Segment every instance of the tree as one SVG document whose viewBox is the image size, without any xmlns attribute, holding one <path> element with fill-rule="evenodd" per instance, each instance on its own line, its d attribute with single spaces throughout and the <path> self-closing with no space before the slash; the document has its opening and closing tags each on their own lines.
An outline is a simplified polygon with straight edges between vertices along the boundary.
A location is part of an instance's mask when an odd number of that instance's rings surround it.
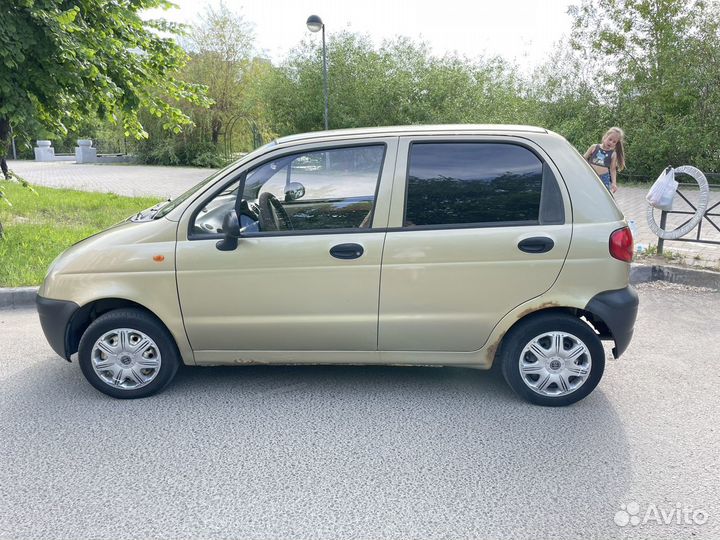
<svg viewBox="0 0 720 540">
<path fill-rule="evenodd" d="M 530 98 L 535 102 L 538 112 L 537 124 L 560 133 L 579 149 L 585 150 L 590 144 L 595 143 L 604 130 L 613 123 L 612 111 L 606 97 L 612 93 L 598 91 L 597 74 L 602 67 L 596 60 L 596 56 L 590 49 L 574 49 L 566 44 L 558 44 L 557 48 L 545 64 L 536 69 L 532 78 Z"/>
<path fill-rule="evenodd" d="M 240 113 L 243 95 L 243 78 L 251 63 L 254 44 L 254 37 L 252 27 L 241 15 L 233 13 L 221 2 L 217 8 L 207 7 L 201 23 L 194 25 L 190 31 L 185 46 L 191 57 L 186 72 L 190 80 L 206 84 L 213 103 L 207 112 L 212 145 L 217 146 L 221 135 L 233 117 Z"/>
<path fill-rule="evenodd" d="M 717 140 L 720 135 L 720 102 L 718 93 L 720 52 L 718 4 L 712 1 L 698 0 L 585 0 L 578 6 L 572 7 L 569 12 L 573 20 L 572 43 L 576 50 L 586 52 L 595 69 L 594 92 L 597 102 L 610 111 L 615 124 L 624 125 L 628 134 L 629 171 L 644 176 L 653 176 L 667 164 L 692 163 L 707 167 L 718 167 Z"/>
<path fill-rule="evenodd" d="M 496 58 L 473 61 L 452 55 L 441 57 L 431 56 L 428 45 L 400 37 L 383 43 L 375 48 L 368 37 L 350 32 L 341 32 L 328 38 L 329 128 L 342 128 L 368 126 L 464 122 L 477 123 L 507 122 L 512 123 L 524 122 L 531 112 L 530 102 L 521 97 L 522 83 L 512 74 L 512 67 Z M 266 95 L 275 132 L 285 134 L 320 129 L 323 123 L 322 50 L 318 44 L 305 41 L 299 46 L 267 82 Z"/>
<path fill-rule="evenodd" d="M 53 132 L 62 135 L 88 115 L 95 114 L 123 125 L 126 136 L 143 137 L 147 136 L 137 116 L 142 108 L 164 120 L 164 127 L 177 132 L 191 121 L 176 104 L 182 99 L 197 103 L 207 103 L 202 87 L 180 81 L 175 75 L 188 57 L 172 37 L 162 37 L 162 33 L 178 35 L 182 27 L 160 19 L 143 21 L 140 11 L 151 8 L 173 6 L 167 0 L 126 0 L 120 3 L 101 0 L 16 0 L 3 3 L 0 33 L 0 132 L 2 172 L 8 176 L 4 155 L 11 125 L 16 136 L 29 138 L 35 135 L 27 128 L 36 120 Z"/>
<path fill-rule="evenodd" d="M 160 164 L 183 164 L 207 167 L 219 167 L 235 157 L 237 151 L 250 150 L 262 144 L 262 140 L 273 136 L 267 128 L 265 105 L 266 101 L 261 93 L 262 81 L 275 69 L 269 61 L 258 57 L 253 58 L 254 40 L 252 25 L 240 14 L 233 12 L 222 3 L 214 7 L 207 7 L 197 23 L 189 28 L 187 37 L 180 42 L 189 55 L 189 61 L 180 74 L 183 80 L 205 85 L 212 103 L 208 108 L 185 103 L 182 110 L 193 120 L 194 125 L 179 135 L 163 131 L 161 122 L 147 117 L 143 123 L 152 136 L 135 144 L 136 155 L 142 162 Z"/>
</svg>

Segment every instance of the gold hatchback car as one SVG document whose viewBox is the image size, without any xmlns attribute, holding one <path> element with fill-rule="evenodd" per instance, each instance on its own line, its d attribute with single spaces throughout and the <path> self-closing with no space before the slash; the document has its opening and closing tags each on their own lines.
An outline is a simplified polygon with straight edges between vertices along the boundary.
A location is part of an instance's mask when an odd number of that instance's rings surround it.
<svg viewBox="0 0 720 540">
<path fill-rule="evenodd" d="M 522 126 L 451 125 L 372 128 L 310 133 L 277 139 L 200 183 L 176 199 L 150 209 L 69 248 L 53 262 L 36 300 L 44 333 L 54 350 L 68 361 L 75 352 L 85 378 L 100 391 L 117 398 L 142 398 L 164 389 L 181 365 L 316 364 L 403 364 L 457 366 L 486 369 L 499 362 L 508 384 L 523 398 L 541 405 L 566 405 L 584 398 L 598 385 L 604 371 L 605 355 L 601 340 L 614 340 L 613 356 L 619 357 L 630 343 L 639 300 L 628 279 L 634 243 L 623 216 L 592 169 L 565 139 L 544 129 Z"/>
</svg>

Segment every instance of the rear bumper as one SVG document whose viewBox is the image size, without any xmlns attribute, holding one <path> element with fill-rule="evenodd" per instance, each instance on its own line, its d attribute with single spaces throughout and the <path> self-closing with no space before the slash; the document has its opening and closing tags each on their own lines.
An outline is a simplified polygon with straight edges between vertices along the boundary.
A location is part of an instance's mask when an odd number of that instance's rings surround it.
<svg viewBox="0 0 720 540">
<path fill-rule="evenodd" d="M 36 298 L 37 309 L 42 329 L 48 342 L 54 351 L 59 355 L 69 361 L 71 356 L 67 351 L 67 334 L 70 321 L 73 315 L 79 307 L 75 302 L 68 301 L 48 299 L 38 295 Z"/>
<path fill-rule="evenodd" d="M 615 342 L 613 352 L 614 358 L 619 358 L 629 345 L 634 331 L 634 325 L 637 315 L 639 300 L 637 293 L 631 285 L 623 289 L 602 292 L 593 297 L 588 303 L 585 310 L 600 318 L 606 325 Z"/>
</svg>

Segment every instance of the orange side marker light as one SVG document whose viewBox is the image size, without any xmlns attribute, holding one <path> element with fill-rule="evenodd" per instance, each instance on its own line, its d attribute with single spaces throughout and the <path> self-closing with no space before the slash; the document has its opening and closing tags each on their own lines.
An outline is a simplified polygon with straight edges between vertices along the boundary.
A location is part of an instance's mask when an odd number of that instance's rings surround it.
<svg viewBox="0 0 720 540">
<path fill-rule="evenodd" d="M 157 255 L 153 256 L 153 261 L 158 262 L 163 262 L 165 259 L 166 258 L 162 255 Z"/>
</svg>

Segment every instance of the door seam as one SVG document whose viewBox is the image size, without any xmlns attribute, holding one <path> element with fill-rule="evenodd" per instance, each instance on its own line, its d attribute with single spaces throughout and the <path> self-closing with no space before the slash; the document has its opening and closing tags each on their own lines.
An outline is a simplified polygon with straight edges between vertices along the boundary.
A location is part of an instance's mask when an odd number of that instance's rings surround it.
<svg viewBox="0 0 720 540">
<path fill-rule="evenodd" d="M 379 356 L 381 354 L 379 346 L 380 330 L 380 315 L 382 291 L 382 281 L 384 258 L 384 252 L 388 234 L 387 229 L 389 224 L 389 220 L 392 213 L 393 206 L 392 205 L 395 188 L 397 169 L 397 162 L 400 150 L 400 137 L 396 137 L 396 144 L 395 155 L 392 170 L 392 178 L 390 194 L 390 198 L 388 202 L 388 212 L 385 226 L 386 230 L 383 240 L 381 252 L 378 291 L 377 313 L 376 334 L 376 350 Z"/>
</svg>

